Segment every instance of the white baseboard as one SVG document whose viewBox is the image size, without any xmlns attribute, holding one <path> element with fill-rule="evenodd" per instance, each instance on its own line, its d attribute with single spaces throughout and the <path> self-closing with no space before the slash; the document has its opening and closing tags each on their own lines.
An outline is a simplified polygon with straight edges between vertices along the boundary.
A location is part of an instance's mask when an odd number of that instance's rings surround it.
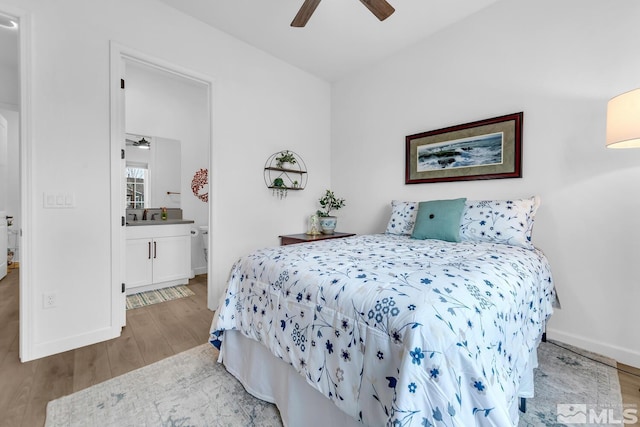
<svg viewBox="0 0 640 427">
<path fill-rule="evenodd" d="M 205 266 L 203 267 L 201 267 L 192 269 L 192 273 L 193 273 L 191 278 L 192 278 L 198 275 L 207 274 L 207 267 Z"/>
<path fill-rule="evenodd" d="M 615 359 L 617 362 L 640 368 L 640 353 L 630 349 L 614 345 L 567 333 L 556 330 L 552 328 L 547 328 L 547 338 L 559 341 L 593 352 Z"/>
</svg>

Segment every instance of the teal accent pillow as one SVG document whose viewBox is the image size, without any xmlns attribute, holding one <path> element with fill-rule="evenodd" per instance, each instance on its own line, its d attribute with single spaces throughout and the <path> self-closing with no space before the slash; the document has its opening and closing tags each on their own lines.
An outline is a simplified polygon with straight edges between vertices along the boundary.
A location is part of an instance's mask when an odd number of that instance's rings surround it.
<svg viewBox="0 0 640 427">
<path fill-rule="evenodd" d="M 458 199 L 428 201 L 419 203 L 415 226 L 412 233 L 412 238 L 421 240 L 428 239 L 434 239 L 452 242 L 460 242 L 460 222 L 463 211 L 465 207 L 466 198 L 460 198 Z"/>
</svg>

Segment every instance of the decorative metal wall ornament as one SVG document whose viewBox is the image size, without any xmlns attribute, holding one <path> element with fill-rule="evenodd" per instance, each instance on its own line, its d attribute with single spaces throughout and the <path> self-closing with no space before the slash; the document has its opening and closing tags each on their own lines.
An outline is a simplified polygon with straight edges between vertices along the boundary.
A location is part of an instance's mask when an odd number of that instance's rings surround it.
<svg viewBox="0 0 640 427">
<path fill-rule="evenodd" d="M 286 198 L 289 190 L 303 190 L 307 182 L 307 176 L 306 165 L 299 155 L 289 150 L 283 150 L 273 154 L 267 159 L 264 169 L 264 178 L 267 188 L 272 189 L 272 194 L 282 199 Z"/>
<path fill-rule="evenodd" d="M 201 200 L 206 203 L 208 202 L 208 169 L 200 169 L 195 173 L 191 183 L 191 188 L 194 195 Z"/>
</svg>

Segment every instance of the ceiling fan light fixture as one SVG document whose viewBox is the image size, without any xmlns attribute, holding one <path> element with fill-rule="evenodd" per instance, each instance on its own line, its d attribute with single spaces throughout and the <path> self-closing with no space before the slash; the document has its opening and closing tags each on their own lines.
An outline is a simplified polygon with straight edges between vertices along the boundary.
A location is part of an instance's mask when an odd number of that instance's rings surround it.
<svg viewBox="0 0 640 427">
<path fill-rule="evenodd" d="M 396 10 L 385 0 L 359 0 L 381 21 L 383 21 L 393 14 Z"/>
<path fill-rule="evenodd" d="M 305 0 L 305 1 L 291 23 L 291 27 L 304 27 L 319 4 L 321 0 Z"/>
</svg>

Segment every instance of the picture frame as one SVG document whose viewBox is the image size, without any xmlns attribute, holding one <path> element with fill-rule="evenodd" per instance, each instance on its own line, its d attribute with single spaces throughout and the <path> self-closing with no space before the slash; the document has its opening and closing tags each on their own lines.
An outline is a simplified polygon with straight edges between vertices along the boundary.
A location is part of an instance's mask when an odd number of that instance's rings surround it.
<svg viewBox="0 0 640 427">
<path fill-rule="evenodd" d="M 522 178 L 522 132 L 523 112 L 511 114 L 406 136 L 406 149 L 405 184 L 512 178 Z"/>
</svg>

